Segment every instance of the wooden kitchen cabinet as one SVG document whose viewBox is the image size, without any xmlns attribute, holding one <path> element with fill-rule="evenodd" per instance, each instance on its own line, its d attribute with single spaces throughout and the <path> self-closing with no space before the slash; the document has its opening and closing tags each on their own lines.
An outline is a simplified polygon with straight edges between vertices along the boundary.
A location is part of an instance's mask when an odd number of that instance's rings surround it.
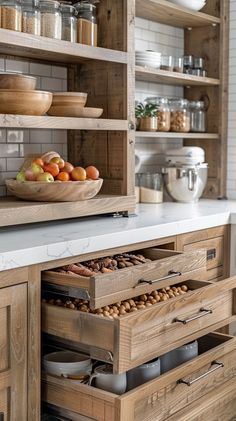
<svg viewBox="0 0 236 421">
<path fill-rule="evenodd" d="M 216 227 L 208 229 L 196 231 L 180 235 L 177 236 L 177 245 L 176 243 L 177 250 L 183 251 L 198 250 L 204 248 L 207 254 L 207 280 L 216 281 L 223 279 L 229 276 L 229 271 L 230 267 L 229 263 L 230 257 L 230 225 L 225 225 L 223 226 Z"/>
<path fill-rule="evenodd" d="M 0 421 L 39 421 L 40 417 L 40 310 L 40 276 L 39 267 L 8 270 L 0 273 L 0 385 L 0 416 L 3 412 L 4 418 Z"/>
</svg>

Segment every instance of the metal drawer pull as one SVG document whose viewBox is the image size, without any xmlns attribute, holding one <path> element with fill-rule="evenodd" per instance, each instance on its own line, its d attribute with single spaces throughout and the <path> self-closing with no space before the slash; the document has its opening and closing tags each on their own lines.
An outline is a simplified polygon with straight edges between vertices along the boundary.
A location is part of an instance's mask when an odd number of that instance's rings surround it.
<svg viewBox="0 0 236 421">
<path fill-rule="evenodd" d="M 190 322 L 198 319 L 205 316 L 213 313 L 213 310 L 209 309 L 206 309 L 202 308 L 199 310 L 199 314 L 196 315 L 188 318 L 189 319 L 183 319 L 175 318 L 173 322 L 179 322 L 185 325 L 186 324 Z"/>
<path fill-rule="evenodd" d="M 156 280 L 149 280 L 149 281 L 142 278 L 138 281 L 137 285 L 135 285 L 135 287 L 141 284 L 146 283 L 151 285 L 159 282 L 160 281 L 167 280 L 177 276 L 181 276 L 182 274 L 181 272 L 177 271 L 170 270 L 168 273 L 169 274 L 165 276 Z"/>
<path fill-rule="evenodd" d="M 224 367 L 224 364 L 216 361 L 213 361 L 211 364 L 211 366 L 215 365 L 216 366 L 212 368 L 205 373 L 201 375 L 193 380 L 189 381 L 186 381 L 182 379 L 178 380 L 177 384 L 187 384 L 185 385 L 190 386 L 196 382 L 206 377 L 214 372 L 219 369 Z"/>
<path fill-rule="evenodd" d="M 212 249 L 207 250 L 207 258 L 208 262 L 210 260 L 214 260 L 212 259 L 216 258 L 216 249 L 214 248 Z"/>
</svg>

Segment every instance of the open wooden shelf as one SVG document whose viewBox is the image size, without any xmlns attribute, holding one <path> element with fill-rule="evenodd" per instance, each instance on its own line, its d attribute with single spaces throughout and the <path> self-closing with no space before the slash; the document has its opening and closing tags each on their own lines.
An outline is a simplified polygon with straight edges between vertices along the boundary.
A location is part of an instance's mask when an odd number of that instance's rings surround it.
<svg viewBox="0 0 236 421">
<path fill-rule="evenodd" d="M 206 77 L 202 77 L 175 72 L 163 70 L 144 67 L 139 66 L 135 66 L 136 80 L 141 81 L 156 83 L 161 83 L 169 85 L 186 86 L 217 86 L 220 84 L 220 80 L 218 79 Z"/>
<path fill-rule="evenodd" d="M 159 138 L 167 138 L 174 139 L 172 138 L 191 139 L 199 139 L 197 140 L 203 139 L 201 140 L 208 139 L 218 139 L 219 135 L 216 133 L 185 133 L 165 132 L 148 132 L 136 131 L 136 138 L 140 137 Z"/>
<path fill-rule="evenodd" d="M 213 16 L 200 12 L 196 12 L 191 10 L 174 4 L 168 1 L 164 0 L 136 0 L 136 16 L 153 21 L 159 22 L 165 24 L 184 28 L 195 27 L 199 27 L 220 24 L 220 18 Z"/>
<path fill-rule="evenodd" d="M 74 63 L 79 63 L 89 59 L 126 64 L 128 56 L 126 52 L 118 51 L 104 48 L 88 46 L 86 45 L 53 39 L 4 29 L 0 29 L 0 50 L 1 54 L 12 55 L 34 59 L 47 60 L 51 62 Z"/>
<path fill-rule="evenodd" d="M 128 130 L 128 120 L 110 119 L 79 118 L 67 117 L 34 116 L 19 115 L 5 114 L 0 114 L 0 127 L 5 128 L 16 128 L 47 129 L 59 129 L 82 130 L 117 130 L 124 131 Z"/>
<path fill-rule="evenodd" d="M 134 211 L 134 196 L 108 195 L 98 195 L 94 198 L 86 201 L 70 202 L 31 202 L 25 201 L 11 197 L 4 198 L 0 198 L 0 227 L 24 224 L 58 220 L 72 218 L 102 214 L 121 212 L 125 210 L 132 212 Z"/>
</svg>

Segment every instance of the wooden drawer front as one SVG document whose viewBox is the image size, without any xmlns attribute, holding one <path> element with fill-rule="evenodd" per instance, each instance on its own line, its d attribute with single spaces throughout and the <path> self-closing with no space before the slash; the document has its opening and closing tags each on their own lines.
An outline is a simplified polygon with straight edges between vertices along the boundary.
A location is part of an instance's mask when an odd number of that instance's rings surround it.
<svg viewBox="0 0 236 421">
<path fill-rule="evenodd" d="M 45 281 L 44 288 L 67 295 L 72 297 L 86 299 L 90 300 L 90 307 L 94 309 L 126 299 L 152 291 L 156 288 L 161 288 L 167 285 L 172 285 L 178 282 L 188 279 L 193 279 L 203 272 L 205 273 L 206 263 L 206 257 L 203 250 L 189 252 L 184 254 L 173 251 L 165 250 L 153 248 L 140 251 L 145 257 L 150 258 L 152 262 L 115 271 L 109 274 L 99 275 L 89 278 L 63 274 L 58 272 L 48 271 L 43 272 L 41 280 Z"/>
<path fill-rule="evenodd" d="M 184 246 L 184 251 L 196 250 L 201 249 L 206 249 L 207 253 L 207 270 L 213 269 L 215 268 L 223 265 L 224 240 L 224 236 L 220 236 L 220 237 L 209 239 L 202 241 L 197 242 L 192 244 L 188 244 Z"/>
<path fill-rule="evenodd" d="M 193 290 L 188 293 L 154 305 L 148 308 L 131 313 L 117 319 L 113 320 L 98 316 L 48 304 L 42 304 L 42 326 L 43 332 L 94 347 L 103 349 L 112 353 L 114 360 L 114 372 L 119 373 L 123 372 L 185 343 L 228 323 L 233 311 L 233 289 L 235 285 L 236 279 L 231 278 L 217 283 L 210 283 L 202 281 L 189 281 L 188 285 Z"/>
<path fill-rule="evenodd" d="M 48 375 L 44 375 L 43 399 L 49 403 L 100 421 L 163 421 L 173 417 L 179 421 L 178 414 L 190 405 L 209 394 L 232 379 L 236 382 L 236 339 L 227 335 L 211 334 L 199 339 L 199 356 L 193 360 L 184 364 L 149 382 L 121 396 L 114 395 L 87 385 L 76 384 L 68 380 L 56 379 Z M 185 381 L 194 381 L 191 386 L 179 383 L 181 379 Z M 193 420 L 189 417 L 188 421 Z M 215 364 L 216 360 L 219 365 Z"/>
<path fill-rule="evenodd" d="M 196 402 L 195 404 L 190 406 L 187 410 L 183 411 L 175 416 L 168 418 L 168 421 L 232 421 L 236 421 L 236 382 L 235 378 L 230 381 L 224 384 L 223 387 L 220 387 Z"/>
</svg>

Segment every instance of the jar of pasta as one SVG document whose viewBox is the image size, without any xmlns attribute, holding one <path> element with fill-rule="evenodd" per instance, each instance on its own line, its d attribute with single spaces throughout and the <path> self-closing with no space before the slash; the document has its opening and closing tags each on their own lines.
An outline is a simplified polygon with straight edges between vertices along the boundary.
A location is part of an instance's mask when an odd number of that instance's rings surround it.
<svg viewBox="0 0 236 421">
<path fill-rule="evenodd" d="M 37 0 L 24 0 L 22 6 L 22 32 L 36 35 L 40 35 L 41 19 L 41 14 L 39 8 L 39 1 Z"/>
<path fill-rule="evenodd" d="M 0 0 L 1 14 L 1 27 L 4 29 L 14 30 L 17 31 L 21 31 L 22 25 L 22 12 L 21 1 L 19 0 Z"/>
<path fill-rule="evenodd" d="M 171 120 L 170 125 L 170 131 L 175 132 L 179 132 L 186 133 L 190 131 L 190 117 L 189 104 L 188 100 L 184 99 L 170 100 L 170 102 Z"/>
<path fill-rule="evenodd" d="M 97 46 L 97 26 L 96 5 L 92 2 L 86 1 L 81 1 L 74 4 L 77 11 L 77 42 L 80 43 L 92 46 Z"/>
<path fill-rule="evenodd" d="M 45 37 L 57 39 L 61 39 L 62 22 L 61 15 L 61 11 L 60 4 L 58 1 L 50 0 L 41 0 L 40 2 L 41 20 L 41 35 Z"/>
</svg>

